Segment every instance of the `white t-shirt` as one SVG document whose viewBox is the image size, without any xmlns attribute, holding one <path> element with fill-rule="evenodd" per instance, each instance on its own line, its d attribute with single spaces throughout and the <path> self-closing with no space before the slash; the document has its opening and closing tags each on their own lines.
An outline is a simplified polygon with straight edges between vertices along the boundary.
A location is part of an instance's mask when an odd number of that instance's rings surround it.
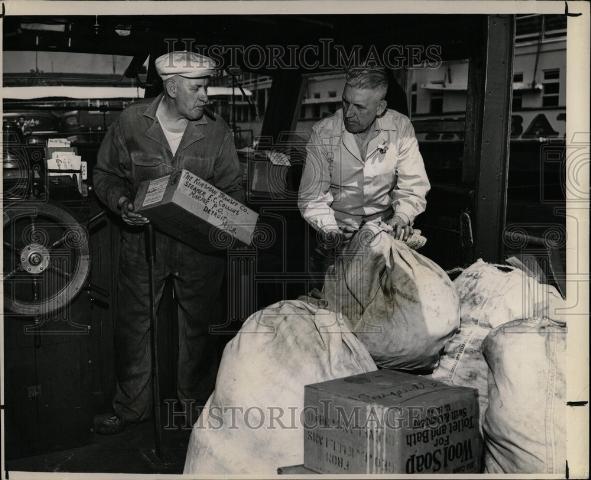
<svg viewBox="0 0 591 480">
<path fill-rule="evenodd" d="M 161 107 L 162 103 L 161 103 L 158 108 L 156 115 L 159 121 L 162 128 L 164 134 L 167 140 L 173 155 L 175 155 L 182 138 L 184 134 L 184 130 L 179 132 L 168 130 L 165 125 L 163 121 L 159 111 Z"/>
<path fill-rule="evenodd" d="M 168 130 L 162 122 L 160 122 L 162 129 L 167 140 L 173 155 L 175 155 L 182 138 L 184 134 L 184 131 L 179 132 L 175 132 Z"/>
</svg>

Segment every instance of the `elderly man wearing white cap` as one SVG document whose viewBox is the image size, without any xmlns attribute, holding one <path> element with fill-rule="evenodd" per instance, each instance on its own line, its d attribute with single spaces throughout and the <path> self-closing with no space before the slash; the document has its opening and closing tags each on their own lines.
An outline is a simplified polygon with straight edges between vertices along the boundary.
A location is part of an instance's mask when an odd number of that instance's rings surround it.
<svg viewBox="0 0 591 480">
<path fill-rule="evenodd" d="M 119 433 L 127 424 L 145 420 L 151 415 L 151 394 L 149 328 L 150 304 L 148 274 L 142 226 L 149 220 L 133 210 L 133 202 L 139 183 L 144 180 L 159 178 L 179 169 L 187 169 L 239 201 L 244 201 L 240 170 L 231 130 L 221 118 L 212 114 L 204 115 L 207 102 L 207 85 L 217 66 L 210 58 L 191 52 L 172 52 L 156 59 L 155 66 L 164 84 L 164 92 L 156 98 L 136 103 L 124 110 L 109 130 L 101 145 L 93 175 L 94 187 L 99 199 L 123 220 L 118 281 L 119 305 L 115 335 L 117 382 L 112 412 L 95 417 L 95 432 L 106 434 Z M 225 256 L 196 250 L 162 233 L 156 232 L 156 250 L 154 272 L 156 299 L 159 303 L 166 280 L 171 278 L 179 308 L 179 344 L 177 394 L 187 408 L 203 405 L 213 389 L 220 353 L 220 339 L 208 334 L 210 326 L 223 323 L 225 300 L 222 295 L 226 267 Z"/>
</svg>

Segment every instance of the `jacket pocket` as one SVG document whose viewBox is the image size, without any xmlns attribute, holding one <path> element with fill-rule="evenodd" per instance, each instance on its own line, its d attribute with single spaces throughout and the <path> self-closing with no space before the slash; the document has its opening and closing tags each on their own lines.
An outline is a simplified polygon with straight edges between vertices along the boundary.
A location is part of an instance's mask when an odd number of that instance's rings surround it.
<svg viewBox="0 0 591 480">
<path fill-rule="evenodd" d="M 133 174 L 134 179 L 138 182 L 154 179 L 165 176 L 172 173 L 173 169 L 171 165 L 168 164 L 159 158 L 155 157 L 148 157 L 143 155 L 141 156 L 132 156 Z"/>
</svg>

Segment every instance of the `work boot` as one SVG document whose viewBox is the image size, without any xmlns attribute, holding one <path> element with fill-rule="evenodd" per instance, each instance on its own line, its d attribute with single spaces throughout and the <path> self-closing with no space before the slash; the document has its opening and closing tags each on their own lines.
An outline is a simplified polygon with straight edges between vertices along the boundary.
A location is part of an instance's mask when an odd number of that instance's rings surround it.
<svg viewBox="0 0 591 480">
<path fill-rule="evenodd" d="M 106 435 L 111 435 L 116 434 L 122 432 L 125 428 L 127 424 L 125 420 L 114 413 L 105 413 L 94 416 L 94 431 L 99 434 Z"/>
</svg>

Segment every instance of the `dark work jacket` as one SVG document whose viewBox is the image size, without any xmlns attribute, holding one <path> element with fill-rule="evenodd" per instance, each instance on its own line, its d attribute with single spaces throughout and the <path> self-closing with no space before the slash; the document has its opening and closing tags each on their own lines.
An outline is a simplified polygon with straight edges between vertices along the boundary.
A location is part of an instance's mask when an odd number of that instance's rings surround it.
<svg viewBox="0 0 591 480">
<path fill-rule="evenodd" d="M 111 125 L 99 149 L 96 167 L 93 172 L 93 182 L 97 197 L 115 212 L 120 213 L 116 203 L 122 195 L 128 196 L 133 201 L 140 181 L 158 178 L 182 169 L 188 170 L 239 201 L 244 203 L 244 193 L 241 183 L 241 172 L 232 133 L 223 119 L 216 115 L 214 120 L 203 116 L 200 120 L 189 121 L 176 153 L 173 155 L 156 115 L 157 110 L 162 94 L 156 98 L 135 103 L 123 111 L 118 120 Z"/>
</svg>

